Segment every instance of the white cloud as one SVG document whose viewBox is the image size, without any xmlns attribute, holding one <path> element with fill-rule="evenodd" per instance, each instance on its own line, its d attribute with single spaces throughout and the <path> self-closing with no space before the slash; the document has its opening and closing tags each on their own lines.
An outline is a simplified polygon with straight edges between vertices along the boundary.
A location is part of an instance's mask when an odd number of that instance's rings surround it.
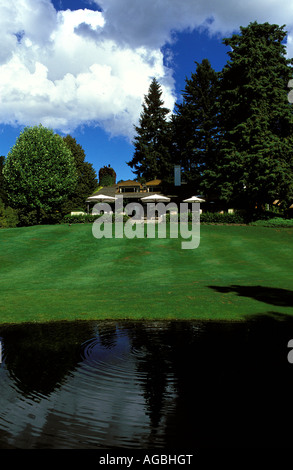
<svg viewBox="0 0 293 470">
<path fill-rule="evenodd" d="M 252 21 L 276 23 L 280 25 L 287 24 L 291 27 L 293 26 L 293 4 L 291 0 L 239 0 L 150 0 L 146 1 L 134 0 L 93 0 L 104 9 L 104 14 L 109 35 L 120 39 L 134 46 L 140 44 L 148 45 L 154 47 L 159 47 L 166 41 L 172 39 L 171 31 L 181 31 L 187 29 L 192 29 L 204 25 L 213 33 L 227 34 L 237 29 L 242 25 L 246 25 Z"/>
<path fill-rule="evenodd" d="M 172 69 L 164 66 L 161 48 L 173 39 L 174 32 L 203 27 L 209 30 L 211 34 L 219 33 L 225 35 L 252 21 L 286 24 L 289 32 L 288 41 L 288 54 L 293 57 L 293 0 L 249 0 L 245 2 L 238 0 L 147 0 L 95 0 L 103 8 L 102 12 L 87 9 L 72 11 L 68 10 L 57 12 L 49 0 L 0 0 L 0 123 L 30 125 L 40 123 L 68 133 L 81 124 L 90 123 L 101 125 L 109 134 L 131 136 L 141 110 L 141 104 L 153 75 L 157 78 L 162 86 L 166 106 L 172 109 L 175 101 Z"/>
<path fill-rule="evenodd" d="M 117 41 L 103 35 L 104 21 L 102 13 L 86 9 L 82 10 L 56 12 L 49 0 L 14 0 L 11 9 L 6 8 L 6 0 L 0 0 L 0 29 L 3 33 L 6 47 L 0 64 L 0 123 L 32 125 L 40 123 L 68 133 L 82 123 L 97 123 L 111 134 L 132 135 L 134 122 L 138 119 L 141 109 L 141 103 L 150 83 L 151 77 L 155 76 L 162 81 L 167 106 L 174 107 L 174 97 L 172 93 L 173 79 L 163 65 L 163 56 L 159 49 L 150 49 L 142 46 L 135 48 L 121 46 Z M 90 31 L 94 32 L 94 40 L 88 37 Z"/>
<path fill-rule="evenodd" d="M 1 44 L 0 63 L 6 62 L 12 55 L 18 51 L 18 42 L 17 35 L 22 35 L 25 30 L 25 35 L 33 41 L 38 48 L 45 46 L 50 40 L 50 36 L 56 25 L 56 11 L 49 0 L 9 0 L 11 1 L 0 0 L 0 34 Z"/>
<path fill-rule="evenodd" d="M 261 23 L 266 22 L 281 25 L 285 25 L 288 32 L 288 38 L 287 49 L 289 57 L 293 57 L 293 0 L 183 0 L 151 0 L 145 1 L 131 0 L 92 0 L 104 9 L 104 16 L 106 21 L 104 33 L 132 47 L 142 46 L 158 48 L 167 42 L 172 43 L 173 37 L 172 33 L 199 28 L 204 28 L 212 34 L 228 35 L 238 30 L 241 26 L 245 26 L 254 21 Z"/>
</svg>

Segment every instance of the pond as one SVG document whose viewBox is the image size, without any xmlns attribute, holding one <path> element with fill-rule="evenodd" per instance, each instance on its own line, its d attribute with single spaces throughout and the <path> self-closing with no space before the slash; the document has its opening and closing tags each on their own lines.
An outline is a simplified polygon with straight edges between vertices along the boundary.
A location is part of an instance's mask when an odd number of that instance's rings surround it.
<svg viewBox="0 0 293 470">
<path fill-rule="evenodd" d="M 0 326 L 2 353 L 0 368 L 0 448 L 20 449 L 141 449 L 287 447 L 292 447 L 292 438 L 288 430 L 288 423 L 293 423 L 293 365 L 288 360 L 288 342 L 293 336 L 293 319 L 272 315 L 238 323 L 185 321 L 145 322 L 68 322 L 6 326 Z"/>
</svg>

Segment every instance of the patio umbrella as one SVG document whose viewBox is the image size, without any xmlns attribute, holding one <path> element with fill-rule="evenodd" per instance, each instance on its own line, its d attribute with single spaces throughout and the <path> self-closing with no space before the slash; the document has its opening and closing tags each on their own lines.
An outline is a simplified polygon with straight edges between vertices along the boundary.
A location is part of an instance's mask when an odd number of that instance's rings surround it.
<svg viewBox="0 0 293 470">
<path fill-rule="evenodd" d="M 201 198 L 195 197 L 197 196 L 193 196 L 189 198 L 183 201 L 183 202 L 192 203 L 196 203 L 205 202 L 205 200 Z"/>
<path fill-rule="evenodd" d="M 171 200 L 168 197 L 157 194 L 155 194 L 141 198 L 141 201 L 144 202 L 168 202 Z"/>
<path fill-rule="evenodd" d="M 117 199 L 114 197 L 101 194 L 96 194 L 98 195 L 91 196 L 86 200 L 89 202 L 113 202 Z"/>
</svg>

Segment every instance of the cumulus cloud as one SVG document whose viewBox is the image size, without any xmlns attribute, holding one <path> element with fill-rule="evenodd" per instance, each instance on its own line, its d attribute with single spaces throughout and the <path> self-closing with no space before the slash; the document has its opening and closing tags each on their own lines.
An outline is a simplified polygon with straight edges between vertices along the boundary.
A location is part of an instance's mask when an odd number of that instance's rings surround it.
<svg viewBox="0 0 293 470">
<path fill-rule="evenodd" d="M 293 4 L 291 0 L 248 0 L 244 2 L 240 0 L 150 0 L 146 1 L 130 0 L 92 0 L 103 8 L 106 22 L 106 29 L 109 35 L 120 39 L 133 46 L 140 44 L 148 45 L 154 47 L 160 47 L 165 41 L 172 41 L 172 32 L 204 27 L 213 34 L 226 34 L 236 30 L 242 25 L 247 25 L 252 21 L 276 23 L 280 25 L 285 24 L 293 27 Z"/>
<path fill-rule="evenodd" d="M 105 21 L 102 12 L 87 9 L 72 11 L 56 11 L 49 0 L 14 0 L 9 10 L 5 0 L 0 0 L 0 28 L 6 48 L 0 59 L 0 122 L 7 124 L 35 125 L 39 123 L 64 132 L 70 132 L 81 124 L 90 123 L 101 126 L 112 135 L 123 135 L 131 137 L 134 123 L 138 119 L 141 108 L 141 103 L 150 83 L 151 77 L 156 76 L 162 83 L 166 106 L 173 107 L 174 103 L 172 76 L 163 65 L 163 56 L 160 50 L 143 47 L 134 48 L 122 46 L 119 42 L 103 35 Z"/>
<path fill-rule="evenodd" d="M 101 12 L 87 9 L 56 11 L 50 0 L 0 0 L 0 123 L 32 125 L 41 123 L 63 132 L 70 132 L 80 125 L 89 123 L 101 126 L 110 134 L 132 137 L 133 127 L 140 114 L 142 101 L 152 78 L 156 77 L 162 86 L 165 105 L 172 111 L 175 101 L 171 64 L 162 54 L 162 47 L 175 41 L 175 32 L 204 28 L 212 34 L 229 34 L 252 21 L 286 24 L 288 31 L 288 54 L 293 57 L 293 4 L 291 0 L 257 0 L 249 0 L 245 2 L 238 0 L 152 0 L 91 0 L 101 6 Z"/>
</svg>

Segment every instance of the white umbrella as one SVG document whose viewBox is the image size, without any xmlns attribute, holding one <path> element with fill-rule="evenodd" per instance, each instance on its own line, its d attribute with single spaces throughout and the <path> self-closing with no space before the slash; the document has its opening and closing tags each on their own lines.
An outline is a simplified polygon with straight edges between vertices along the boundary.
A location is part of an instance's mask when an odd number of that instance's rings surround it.
<svg viewBox="0 0 293 470">
<path fill-rule="evenodd" d="M 89 202 L 93 202 L 97 201 L 104 202 L 113 202 L 117 199 L 114 197 L 113 197 L 101 194 L 96 194 L 98 195 L 91 196 L 86 200 Z"/>
<path fill-rule="evenodd" d="M 192 203 L 196 203 L 205 202 L 205 200 L 201 198 L 195 197 L 197 196 L 193 196 L 189 198 L 183 201 L 183 202 Z"/>
<path fill-rule="evenodd" d="M 144 202 L 169 202 L 170 200 L 170 198 L 157 194 L 155 194 L 141 198 L 141 201 Z"/>
</svg>

